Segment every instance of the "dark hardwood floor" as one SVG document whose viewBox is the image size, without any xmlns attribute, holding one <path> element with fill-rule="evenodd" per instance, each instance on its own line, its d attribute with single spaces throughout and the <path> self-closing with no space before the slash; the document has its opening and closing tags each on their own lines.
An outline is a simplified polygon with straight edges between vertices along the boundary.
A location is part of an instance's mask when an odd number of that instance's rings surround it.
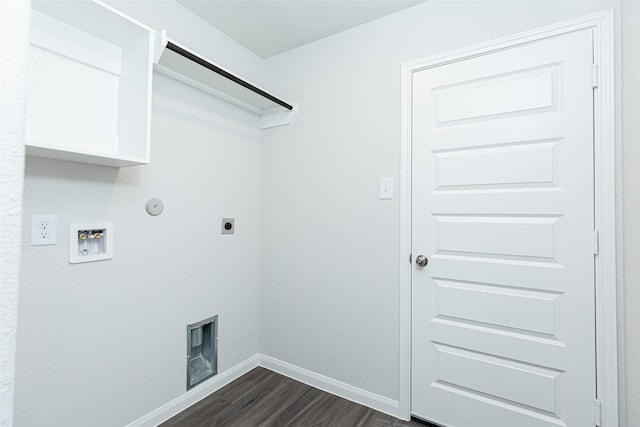
<svg viewBox="0 0 640 427">
<path fill-rule="evenodd" d="M 366 427 L 399 427 L 404 426 L 419 427 L 430 426 L 416 421 L 402 421 L 390 416 L 322 391 L 266 369 L 258 367 L 165 422 L 161 427 L 195 427 L 214 426 L 259 427 L 299 427 Z"/>
</svg>

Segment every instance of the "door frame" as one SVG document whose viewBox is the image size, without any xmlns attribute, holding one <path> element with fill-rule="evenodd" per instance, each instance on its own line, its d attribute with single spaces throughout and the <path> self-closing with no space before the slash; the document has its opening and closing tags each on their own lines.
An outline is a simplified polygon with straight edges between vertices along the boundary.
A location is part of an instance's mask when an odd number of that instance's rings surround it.
<svg viewBox="0 0 640 427">
<path fill-rule="evenodd" d="M 594 93 L 594 156 L 595 226 L 599 233 L 599 252 L 595 259 L 596 370 L 597 398 L 601 403 L 602 427 L 615 427 L 619 425 L 619 409 L 618 382 L 621 369 L 618 365 L 618 315 L 617 302 L 621 285 L 617 280 L 616 227 L 622 225 L 616 223 L 616 178 L 619 162 L 616 156 L 618 150 L 616 137 L 614 86 L 614 14 L 611 9 L 598 13 L 460 49 L 404 63 L 401 68 L 401 132 L 400 209 L 400 280 L 399 395 L 399 417 L 409 420 L 411 413 L 411 287 L 412 265 L 409 261 L 411 252 L 411 166 L 412 162 L 411 131 L 412 78 L 414 73 L 424 70 L 572 32 L 592 28 L 594 36 L 594 77 L 597 87 Z"/>
</svg>

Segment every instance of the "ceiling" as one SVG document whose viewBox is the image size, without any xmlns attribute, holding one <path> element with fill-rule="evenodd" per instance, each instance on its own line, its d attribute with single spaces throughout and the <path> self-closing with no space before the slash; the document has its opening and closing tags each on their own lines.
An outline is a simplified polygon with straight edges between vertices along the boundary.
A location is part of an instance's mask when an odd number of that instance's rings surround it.
<svg viewBox="0 0 640 427">
<path fill-rule="evenodd" d="M 289 50 L 372 20 L 427 1 L 428 0 L 177 0 L 183 5 L 263 59 Z"/>
</svg>

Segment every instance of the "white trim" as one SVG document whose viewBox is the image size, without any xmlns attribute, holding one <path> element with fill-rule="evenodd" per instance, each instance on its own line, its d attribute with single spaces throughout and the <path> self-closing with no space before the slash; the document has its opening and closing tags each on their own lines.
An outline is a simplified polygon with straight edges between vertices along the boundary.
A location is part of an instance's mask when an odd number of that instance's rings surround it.
<svg viewBox="0 0 640 427">
<path fill-rule="evenodd" d="M 258 366 L 258 354 L 252 356 L 240 363 L 185 393 L 173 400 L 125 426 L 126 427 L 151 427 L 156 426 L 167 420 L 235 380 Z"/>
<path fill-rule="evenodd" d="M 400 184 L 399 188 L 400 220 L 399 228 L 400 234 L 399 246 L 400 250 L 400 279 L 399 301 L 400 305 L 399 334 L 399 417 L 406 420 L 410 419 L 411 415 L 411 329 L 412 325 L 411 310 L 411 264 L 410 260 L 412 248 L 411 209 L 411 187 L 412 161 L 411 134 L 412 70 L 407 64 L 403 64 L 401 80 L 401 109 Z"/>
<path fill-rule="evenodd" d="M 258 366 L 265 368 L 316 388 L 395 417 L 400 417 L 398 401 L 361 389 L 283 361 L 266 355 L 256 354 L 235 366 L 220 374 L 138 419 L 124 427 L 152 427 L 164 422 L 220 389 Z"/>
<path fill-rule="evenodd" d="M 260 366 L 316 388 L 387 414 L 395 417 L 399 417 L 399 408 L 398 401 L 382 396 L 367 391 L 336 380 L 269 356 L 260 354 L 258 362 Z"/>
<path fill-rule="evenodd" d="M 622 284 L 617 281 L 616 222 L 616 172 L 619 167 L 616 152 L 618 145 L 615 135 L 614 42 L 614 28 L 613 11 L 603 13 L 594 29 L 594 58 L 599 70 L 599 87 L 595 90 L 594 107 L 595 141 L 595 222 L 600 236 L 599 253 L 596 257 L 596 339 L 598 399 L 602 400 L 603 427 L 618 426 L 620 421 L 619 406 L 618 332 L 617 302 L 618 288 Z"/>
<path fill-rule="evenodd" d="M 299 112 L 299 103 L 292 103 L 293 108 L 291 111 L 278 107 L 267 110 L 263 112 L 260 118 L 260 129 L 267 129 L 275 127 L 290 125 L 294 122 Z"/>
<path fill-rule="evenodd" d="M 402 126 L 401 142 L 400 253 L 401 270 L 400 277 L 400 357 L 399 406 L 403 412 L 399 415 L 406 419 L 408 415 L 405 409 L 410 408 L 410 396 L 411 278 L 411 266 L 407 262 L 411 249 L 411 132 L 411 83 L 413 73 L 426 69 L 514 47 L 539 40 L 585 29 L 592 29 L 594 33 L 594 56 L 600 72 L 599 85 L 595 92 L 594 103 L 595 143 L 595 223 L 600 235 L 600 253 L 596 258 L 596 345 L 598 398 L 602 400 L 603 427 L 615 427 L 619 426 L 617 304 L 616 255 L 616 209 L 615 200 L 617 160 L 616 153 L 614 102 L 614 46 L 613 11 L 609 10 L 587 16 L 484 43 L 402 64 L 401 122 Z"/>
</svg>

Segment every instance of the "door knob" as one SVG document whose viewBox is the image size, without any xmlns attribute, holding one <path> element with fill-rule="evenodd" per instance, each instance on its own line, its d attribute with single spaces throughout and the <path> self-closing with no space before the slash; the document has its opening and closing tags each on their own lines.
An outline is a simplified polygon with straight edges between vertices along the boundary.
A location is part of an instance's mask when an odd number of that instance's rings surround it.
<svg viewBox="0 0 640 427">
<path fill-rule="evenodd" d="M 422 255 L 418 255 L 416 258 L 416 265 L 419 267 L 425 267 L 428 263 L 428 259 L 426 256 Z"/>
</svg>

